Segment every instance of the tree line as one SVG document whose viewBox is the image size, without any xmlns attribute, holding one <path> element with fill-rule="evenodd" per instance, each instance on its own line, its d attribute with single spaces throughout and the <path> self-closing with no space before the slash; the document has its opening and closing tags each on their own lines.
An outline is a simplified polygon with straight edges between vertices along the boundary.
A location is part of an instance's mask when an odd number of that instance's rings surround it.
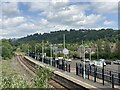
<svg viewBox="0 0 120 90">
<path fill-rule="evenodd" d="M 112 42 L 115 42 L 120 36 L 118 32 L 118 30 L 109 29 L 93 30 L 88 29 L 88 30 L 81 29 L 79 30 L 72 29 L 68 30 L 65 30 L 55 31 L 48 33 L 40 34 L 42 33 L 36 33 L 32 35 L 28 35 L 25 37 L 21 38 L 17 40 L 18 43 L 27 42 L 32 42 L 30 41 L 37 42 L 42 42 L 42 40 L 51 42 L 52 43 L 62 43 L 63 41 L 63 34 L 65 34 L 66 38 L 66 43 L 80 43 L 82 40 L 87 41 L 98 41 L 96 40 L 101 39 L 105 40 L 106 39 Z"/>
</svg>

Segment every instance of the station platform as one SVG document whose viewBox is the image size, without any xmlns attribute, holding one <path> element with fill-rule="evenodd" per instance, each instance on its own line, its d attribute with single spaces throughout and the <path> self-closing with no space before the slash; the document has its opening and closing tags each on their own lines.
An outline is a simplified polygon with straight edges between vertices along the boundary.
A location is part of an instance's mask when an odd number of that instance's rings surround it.
<svg viewBox="0 0 120 90">
<path fill-rule="evenodd" d="M 47 64 L 43 63 L 32 58 L 27 56 L 25 56 L 23 57 L 30 61 L 41 67 L 45 67 L 50 69 L 54 74 L 61 76 L 61 77 L 66 79 L 69 80 L 69 81 L 81 86 L 86 88 L 90 90 L 94 90 L 92 89 L 99 90 L 104 90 L 108 89 L 109 90 L 114 90 L 109 86 L 102 85 L 102 83 L 100 84 L 101 83 L 96 83 L 93 81 L 86 79 L 83 78 L 79 76 L 74 73 L 69 72 L 65 71 L 62 70 Z"/>
</svg>

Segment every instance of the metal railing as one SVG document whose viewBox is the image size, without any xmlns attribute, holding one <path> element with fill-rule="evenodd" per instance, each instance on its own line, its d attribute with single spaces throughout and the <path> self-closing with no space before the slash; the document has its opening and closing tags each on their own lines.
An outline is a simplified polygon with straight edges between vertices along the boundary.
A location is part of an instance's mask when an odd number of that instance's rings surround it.
<svg viewBox="0 0 120 90">
<path fill-rule="evenodd" d="M 90 80 L 93 80 L 95 82 L 99 82 L 100 84 L 100 82 L 104 85 L 111 85 L 113 89 L 115 85 L 120 85 L 120 72 L 115 72 L 108 70 L 106 70 L 106 69 L 95 66 L 91 66 L 88 64 L 89 65 L 85 65 L 85 70 L 86 78 Z M 76 75 L 78 75 L 82 77 L 83 77 L 83 75 L 84 69 L 82 68 L 84 68 L 83 65 L 84 64 L 79 63 L 81 64 L 76 63 Z"/>
</svg>

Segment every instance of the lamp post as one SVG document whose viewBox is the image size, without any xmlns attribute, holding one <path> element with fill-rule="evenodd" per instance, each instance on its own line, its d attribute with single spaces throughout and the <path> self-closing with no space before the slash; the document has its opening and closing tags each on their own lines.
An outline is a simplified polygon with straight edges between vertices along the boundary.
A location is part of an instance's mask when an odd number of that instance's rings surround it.
<svg viewBox="0 0 120 90">
<path fill-rule="evenodd" d="M 86 76 L 85 73 L 86 75 L 85 70 L 85 47 L 83 45 L 84 53 L 84 80 Z"/>
<path fill-rule="evenodd" d="M 29 45 L 28 47 L 28 57 L 29 55 Z"/>
<path fill-rule="evenodd" d="M 98 49 L 98 45 L 97 48 L 97 61 L 99 58 Z"/>
<path fill-rule="evenodd" d="M 91 46 L 90 49 L 90 55 L 89 53 L 90 57 L 90 62 L 91 60 Z"/>
<path fill-rule="evenodd" d="M 42 61 L 43 63 L 44 55 L 44 41 L 42 41 Z"/>
<path fill-rule="evenodd" d="M 52 43 L 50 46 L 50 50 L 51 62 L 51 66 L 52 64 Z"/>
<path fill-rule="evenodd" d="M 82 48 L 81 51 L 83 50 L 83 76 L 85 80 L 86 75 L 85 70 L 86 66 L 85 68 L 85 46 L 81 45 L 80 47 Z M 83 43 L 82 42 L 82 44 L 83 44 Z"/>
<path fill-rule="evenodd" d="M 36 54 L 36 44 L 35 47 L 35 60 L 37 55 Z"/>
<path fill-rule="evenodd" d="M 63 34 L 63 45 L 64 46 L 63 49 L 64 47 L 63 51 L 65 48 L 65 34 Z M 65 53 L 64 55 L 64 60 L 65 58 Z"/>
</svg>

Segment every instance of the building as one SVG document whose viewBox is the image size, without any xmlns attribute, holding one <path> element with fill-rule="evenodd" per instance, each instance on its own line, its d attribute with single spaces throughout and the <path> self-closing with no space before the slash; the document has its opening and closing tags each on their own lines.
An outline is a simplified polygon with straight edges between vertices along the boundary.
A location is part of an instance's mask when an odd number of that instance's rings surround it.
<svg viewBox="0 0 120 90">
<path fill-rule="evenodd" d="M 97 48 L 93 47 L 92 48 L 88 47 L 85 48 L 85 53 L 88 54 L 90 53 L 90 48 L 91 50 L 91 54 L 95 54 L 97 52 Z M 84 48 L 83 47 L 79 47 L 77 51 L 77 56 L 81 58 L 82 57 L 84 56 Z"/>
</svg>

